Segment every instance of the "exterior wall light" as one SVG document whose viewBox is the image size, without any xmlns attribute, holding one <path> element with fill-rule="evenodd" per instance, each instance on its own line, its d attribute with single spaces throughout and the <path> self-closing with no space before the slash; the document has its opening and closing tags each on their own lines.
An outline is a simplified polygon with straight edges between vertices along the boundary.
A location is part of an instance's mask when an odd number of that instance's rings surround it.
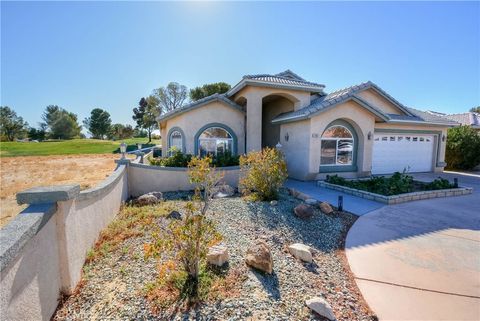
<svg viewBox="0 0 480 321">
<path fill-rule="evenodd" d="M 127 146 L 125 142 L 122 142 L 120 145 L 120 151 L 122 155 L 122 159 L 126 158 L 125 157 L 125 155 L 127 148 Z"/>
<path fill-rule="evenodd" d="M 288 141 L 289 140 L 289 136 L 288 131 L 285 136 L 285 141 Z"/>
<path fill-rule="evenodd" d="M 370 130 L 367 135 L 367 139 L 370 140 L 371 140 L 372 136 L 372 134 Z"/>
<path fill-rule="evenodd" d="M 442 135 L 442 142 L 445 142 L 446 138 L 446 136 L 444 135 Z"/>
</svg>

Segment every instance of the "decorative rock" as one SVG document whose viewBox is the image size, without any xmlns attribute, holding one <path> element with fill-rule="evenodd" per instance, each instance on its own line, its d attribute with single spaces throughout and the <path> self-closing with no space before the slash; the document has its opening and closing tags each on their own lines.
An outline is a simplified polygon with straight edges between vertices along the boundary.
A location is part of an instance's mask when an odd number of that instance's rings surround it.
<svg viewBox="0 0 480 321">
<path fill-rule="evenodd" d="M 269 248 L 267 244 L 263 241 L 258 241 L 257 243 L 249 248 L 246 253 L 246 264 L 261 271 L 271 274 L 273 271 L 273 261 L 271 253 Z"/>
<path fill-rule="evenodd" d="M 273 199 L 270 203 L 271 206 L 276 206 L 278 203 L 278 201 L 274 200 Z"/>
<path fill-rule="evenodd" d="M 319 204 L 319 207 L 322 212 L 326 214 L 330 214 L 333 213 L 333 210 L 331 206 L 329 206 L 331 205 L 325 202 L 323 202 Z"/>
<path fill-rule="evenodd" d="M 292 188 L 290 188 L 289 191 L 290 195 L 294 196 L 292 197 L 297 197 L 300 192 Z"/>
<path fill-rule="evenodd" d="M 300 192 L 300 193 L 295 197 L 301 200 L 305 201 L 310 198 L 310 196 L 306 194 Z"/>
<path fill-rule="evenodd" d="M 170 219 L 181 220 L 182 218 L 181 214 L 177 211 L 173 210 L 175 211 L 171 211 L 168 215 L 167 218 Z"/>
<path fill-rule="evenodd" d="M 335 316 L 334 315 L 331 307 L 327 301 L 322 298 L 318 297 L 314 297 L 314 298 L 307 300 L 306 299 L 306 304 L 308 308 L 309 308 L 321 316 L 326 318 L 330 320 L 335 320 Z"/>
<path fill-rule="evenodd" d="M 161 192 L 149 192 L 151 193 L 147 193 L 152 195 L 156 197 L 157 197 L 158 200 L 163 200 L 163 193 Z"/>
<path fill-rule="evenodd" d="M 213 246 L 209 248 L 207 256 L 207 262 L 212 265 L 221 266 L 228 262 L 229 258 L 228 250 L 226 246 L 220 245 L 216 245 L 218 246 Z"/>
<path fill-rule="evenodd" d="M 309 198 L 305 200 L 305 203 L 309 205 L 315 206 L 318 202 L 317 200 L 310 198 Z"/>
<path fill-rule="evenodd" d="M 161 201 L 161 199 L 158 199 L 153 193 L 150 193 L 142 195 L 136 199 L 134 203 L 137 205 L 141 206 L 150 205 L 154 205 Z"/>
<path fill-rule="evenodd" d="M 311 263 L 312 261 L 312 255 L 309 246 L 300 243 L 296 243 L 289 246 L 288 245 L 289 252 L 296 258 L 301 260 L 305 262 Z"/>
<path fill-rule="evenodd" d="M 234 195 L 235 194 L 235 190 L 232 186 L 225 184 L 223 185 L 216 186 L 212 188 L 212 194 L 213 198 L 221 198 L 230 197 Z"/>
<path fill-rule="evenodd" d="M 294 212 L 296 216 L 300 218 L 305 219 L 312 217 L 314 213 L 313 208 L 309 205 L 304 204 L 300 204 L 294 208 Z"/>
</svg>

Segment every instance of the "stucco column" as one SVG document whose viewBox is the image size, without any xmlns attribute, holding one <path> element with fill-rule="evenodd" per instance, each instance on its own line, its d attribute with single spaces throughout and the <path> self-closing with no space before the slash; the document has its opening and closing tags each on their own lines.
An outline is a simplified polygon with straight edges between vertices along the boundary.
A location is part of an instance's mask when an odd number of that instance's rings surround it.
<svg viewBox="0 0 480 321">
<path fill-rule="evenodd" d="M 247 152 L 254 150 L 261 151 L 262 143 L 262 98 L 258 96 L 254 95 L 248 95 L 247 98 L 247 103 L 246 136 L 247 140 L 246 143 L 247 149 L 246 147 Z"/>
</svg>

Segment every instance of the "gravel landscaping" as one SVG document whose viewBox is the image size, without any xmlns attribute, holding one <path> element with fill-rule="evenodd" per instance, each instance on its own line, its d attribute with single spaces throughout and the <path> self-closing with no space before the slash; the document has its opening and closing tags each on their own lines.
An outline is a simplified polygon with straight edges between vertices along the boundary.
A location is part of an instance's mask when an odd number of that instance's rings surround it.
<svg viewBox="0 0 480 321">
<path fill-rule="evenodd" d="M 365 304 L 349 270 L 343 250 L 344 241 L 346 233 L 357 217 L 340 211 L 328 216 L 316 209 L 312 218 L 303 220 L 293 215 L 293 208 L 302 202 L 283 191 L 277 204 L 273 205 L 266 202 L 248 202 L 239 197 L 212 200 L 210 216 L 216 223 L 230 254 L 229 269 L 235 269 L 241 276 L 238 292 L 224 299 L 201 303 L 187 311 L 165 311 L 154 309 L 145 297 L 145 285 L 156 280 L 158 261 L 154 259 L 144 259 L 143 250 L 144 244 L 151 241 L 151 223 L 141 228 L 142 233 L 134 233 L 113 250 L 105 249 L 106 254 L 86 265 L 82 282 L 74 294 L 63 300 L 53 319 L 58 320 L 264 320 L 323 320 L 305 306 L 305 300 L 318 296 L 325 298 L 330 304 L 338 320 L 377 320 Z M 273 257 L 273 275 L 267 275 L 251 269 L 245 265 L 245 251 L 260 238 L 270 246 Z M 287 247 L 293 243 L 304 243 L 313 249 L 313 263 L 303 263 L 289 254 Z M 161 207 L 174 208 L 189 197 L 189 193 L 167 193 L 165 202 L 148 210 L 155 211 Z M 165 224 L 166 217 L 155 217 L 157 224 Z"/>
</svg>

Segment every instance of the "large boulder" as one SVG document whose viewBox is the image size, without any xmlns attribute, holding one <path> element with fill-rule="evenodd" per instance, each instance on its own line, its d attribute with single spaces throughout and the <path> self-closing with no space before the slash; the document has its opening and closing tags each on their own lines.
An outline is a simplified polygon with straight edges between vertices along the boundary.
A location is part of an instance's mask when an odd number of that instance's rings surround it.
<svg viewBox="0 0 480 321">
<path fill-rule="evenodd" d="M 306 299 L 306 304 L 308 308 L 309 308 L 321 316 L 330 320 L 334 320 L 336 319 L 332 309 L 328 302 L 322 298 L 318 297 L 314 297 L 314 298 L 307 300 Z"/>
<path fill-rule="evenodd" d="M 325 202 L 323 202 L 319 204 L 319 207 L 322 212 L 326 214 L 330 214 L 333 213 L 333 209 L 332 209 L 331 205 Z"/>
<path fill-rule="evenodd" d="M 218 246 L 213 246 L 209 248 L 207 255 L 207 262 L 212 265 L 221 266 L 228 262 L 229 258 L 228 250 L 226 246 L 220 245 L 216 245 Z"/>
<path fill-rule="evenodd" d="M 162 193 L 160 192 L 152 192 L 139 196 L 134 202 L 135 204 L 141 206 L 150 205 L 154 205 L 162 201 L 163 197 Z"/>
<path fill-rule="evenodd" d="M 265 242 L 260 240 L 255 244 L 249 248 L 246 253 L 246 264 L 261 271 L 271 274 L 273 271 L 273 259 L 270 250 L 268 246 Z"/>
<path fill-rule="evenodd" d="M 309 246 L 300 243 L 296 243 L 288 246 L 288 249 L 291 254 L 296 258 L 301 260 L 305 262 L 311 263 L 312 261 L 312 256 L 311 251 Z"/>
<path fill-rule="evenodd" d="M 230 197 L 234 195 L 235 193 L 235 188 L 232 187 L 232 186 L 225 184 L 223 185 L 221 185 L 213 187 L 211 193 L 212 191 L 212 197 L 215 198 L 219 198 Z"/>
<path fill-rule="evenodd" d="M 302 219 L 307 219 L 313 216 L 314 212 L 313 208 L 309 205 L 305 204 L 300 204 L 294 208 L 294 214 L 298 217 Z"/>
</svg>

